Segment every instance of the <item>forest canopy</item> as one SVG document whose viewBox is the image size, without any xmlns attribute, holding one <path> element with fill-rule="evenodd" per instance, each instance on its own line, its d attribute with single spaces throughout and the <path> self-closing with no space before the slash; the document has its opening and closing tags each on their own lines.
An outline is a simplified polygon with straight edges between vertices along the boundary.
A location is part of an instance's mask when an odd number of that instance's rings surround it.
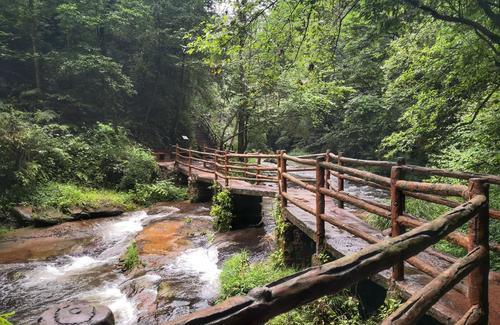
<svg viewBox="0 0 500 325">
<path fill-rule="evenodd" d="M 101 124 L 123 129 L 127 136 L 146 147 L 165 149 L 186 134 L 193 145 L 211 145 L 243 151 L 248 150 L 343 151 L 345 155 L 362 158 L 392 158 L 403 155 L 414 163 L 492 173 L 499 172 L 499 129 L 500 9 L 497 3 L 481 0 L 462 1 L 418 0 L 312 0 L 214 1 L 188 0 L 26 0 L 0 0 L 0 109 L 4 115 L 49 113 L 52 121 L 74 135 L 87 134 Z M 30 119 L 43 129 L 47 123 Z"/>
</svg>

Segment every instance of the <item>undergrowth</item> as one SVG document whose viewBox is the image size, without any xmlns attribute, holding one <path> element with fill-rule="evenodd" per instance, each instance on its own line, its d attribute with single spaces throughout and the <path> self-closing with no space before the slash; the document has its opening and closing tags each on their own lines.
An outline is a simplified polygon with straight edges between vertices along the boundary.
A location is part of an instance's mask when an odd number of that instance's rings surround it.
<svg viewBox="0 0 500 325">
<path fill-rule="evenodd" d="M 277 266 L 278 263 L 271 258 L 261 262 L 250 264 L 248 252 L 243 251 L 234 255 L 225 262 L 220 275 L 221 289 L 219 300 L 221 301 L 233 296 L 246 294 L 253 288 L 273 281 L 284 277 L 293 273 L 294 269 Z"/>
<path fill-rule="evenodd" d="M 147 205 L 161 201 L 173 201 L 187 199 L 187 189 L 175 186 L 172 182 L 164 180 L 149 184 L 138 184 L 135 189 L 126 192 L 107 189 L 97 189 L 79 186 L 73 184 L 49 183 L 38 190 L 31 198 L 29 203 L 40 209 L 53 208 L 66 212 L 74 208 L 97 208 L 110 206 L 122 209 L 128 211 L 135 209 L 140 205 Z"/>
<path fill-rule="evenodd" d="M 62 211 L 66 211 L 72 208 L 98 208 L 104 206 L 111 206 L 123 208 L 125 210 L 133 210 L 136 206 L 133 202 L 133 196 L 129 193 L 110 190 L 82 187 L 71 184 L 50 183 L 38 190 L 32 199 L 32 203 L 39 208 L 55 208 Z"/>
<path fill-rule="evenodd" d="M 398 308 L 400 301 L 393 298 L 388 298 L 377 314 L 367 319 L 362 319 L 359 312 L 360 303 L 347 289 L 337 294 L 320 298 L 311 303 L 300 307 L 271 319 L 267 324 L 274 325 L 301 325 L 305 324 L 318 325 L 335 324 L 356 325 L 360 324 L 371 325 L 377 324 Z M 252 289 L 293 274 L 296 270 L 282 266 L 282 261 L 276 258 L 279 254 L 274 254 L 264 261 L 250 264 L 248 253 L 244 251 L 234 255 L 224 263 L 220 277 L 221 285 L 221 292 L 219 298 L 219 302 L 233 296 L 246 294 Z"/>
<path fill-rule="evenodd" d="M 155 202 L 166 201 L 173 201 L 184 200 L 188 197 L 186 188 L 179 187 L 174 184 L 171 181 L 163 180 L 155 183 L 149 184 L 141 184 L 137 185 L 135 189 L 131 192 L 134 203 L 135 202 L 142 205 L 147 205 L 151 204 Z"/>
</svg>

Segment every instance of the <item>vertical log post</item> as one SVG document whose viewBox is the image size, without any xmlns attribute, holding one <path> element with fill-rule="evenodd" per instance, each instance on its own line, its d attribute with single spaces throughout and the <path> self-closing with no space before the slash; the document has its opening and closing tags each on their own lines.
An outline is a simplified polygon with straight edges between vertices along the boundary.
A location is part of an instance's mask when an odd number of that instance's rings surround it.
<svg viewBox="0 0 500 325">
<path fill-rule="evenodd" d="M 206 144 L 205 146 L 204 144 L 203 149 L 204 154 L 202 156 L 203 160 L 206 160 L 206 156 L 207 157 L 205 153 L 206 153 Z M 203 167 L 206 168 L 207 168 L 207 166 L 206 162 L 203 162 Z"/>
<path fill-rule="evenodd" d="M 229 166 L 228 153 L 226 150 L 224 153 L 224 163 L 225 181 L 225 185 L 226 187 L 229 186 Z"/>
<path fill-rule="evenodd" d="M 391 186 L 390 190 L 391 200 L 391 237 L 395 237 L 400 235 L 404 232 L 404 228 L 399 222 L 399 216 L 404 213 L 405 205 L 405 197 L 401 190 L 396 187 L 396 182 L 402 178 L 403 174 L 402 170 L 400 166 L 405 164 L 404 158 L 398 158 L 397 162 L 398 166 L 393 166 L 391 169 Z M 392 273 L 392 277 L 394 281 L 400 281 L 404 280 L 404 260 L 399 260 L 393 267 Z"/>
<path fill-rule="evenodd" d="M 175 149 L 175 163 L 174 161 L 175 166 L 178 166 L 179 160 L 179 146 L 180 145 L 176 144 Z"/>
<path fill-rule="evenodd" d="M 344 191 L 344 179 L 341 177 L 337 177 L 337 191 L 340 192 Z M 341 159 L 343 154 L 343 152 L 339 151 L 338 153 L 338 157 L 337 164 L 342 167 L 342 163 Z M 338 200 L 338 207 L 343 209 L 344 207 L 344 203 L 342 200 Z M 339 172 L 339 175 L 343 174 Z"/>
<path fill-rule="evenodd" d="M 243 160 L 243 166 L 245 167 L 243 176 L 246 177 L 247 177 L 249 172 L 248 169 L 248 161 L 249 161 L 248 157 L 244 157 Z M 249 153 L 246 150 L 244 153 L 245 155 Z"/>
<path fill-rule="evenodd" d="M 282 180 L 282 173 L 281 168 L 282 160 L 282 156 L 281 154 L 282 150 L 278 150 L 276 151 L 277 157 L 277 163 L 276 161 L 277 169 L 277 179 L 278 195 L 281 200 L 282 186 L 281 187 Z"/>
<path fill-rule="evenodd" d="M 191 147 L 188 151 L 188 174 L 189 178 L 191 178 L 192 172 L 192 154 Z"/>
<path fill-rule="evenodd" d="M 258 151 L 257 154 L 258 155 L 257 159 L 257 163 L 256 176 L 255 175 L 256 179 L 256 185 L 258 185 L 260 184 L 259 177 L 260 173 L 261 161 L 260 153 L 262 152 Z"/>
<path fill-rule="evenodd" d="M 330 174 L 331 174 L 329 169 L 326 169 L 325 172 L 325 186 L 328 190 L 330 187 Z M 330 150 L 329 149 L 326 151 L 325 160 L 326 162 L 330 162 L 331 160 L 330 154 Z"/>
<path fill-rule="evenodd" d="M 324 251 L 325 241 L 325 222 L 321 217 L 325 212 L 325 195 L 320 192 L 320 189 L 325 186 L 325 171 L 324 167 L 320 166 L 320 162 L 324 161 L 326 157 L 318 157 L 316 160 L 316 223 L 316 254 L 320 254 Z"/>
<path fill-rule="evenodd" d="M 488 203 L 489 189 L 488 184 L 484 180 L 477 178 L 473 178 L 469 180 L 469 197 L 472 198 L 477 195 L 485 195 L 487 199 L 486 203 L 481 207 L 477 214 L 469 223 L 468 235 L 469 243 L 469 252 L 478 246 L 483 246 L 488 253 L 489 251 L 489 208 Z M 490 263 L 488 254 L 483 260 L 480 265 L 469 274 L 468 281 L 468 298 L 471 306 L 477 305 L 480 311 L 479 321 L 478 324 L 487 324 L 489 311 L 488 290 L 488 282 Z"/>
<path fill-rule="evenodd" d="M 287 152 L 283 149 L 280 153 L 280 157 L 279 162 L 280 160 L 279 167 L 280 171 L 281 169 L 280 180 L 280 192 L 282 193 L 286 193 L 287 191 L 287 180 L 284 176 L 283 178 L 283 173 L 286 173 L 287 169 L 287 163 L 285 157 L 284 159 L 284 154 Z M 282 207 L 286 207 L 287 205 L 287 199 L 282 196 L 284 195 L 280 195 L 281 199 L 281 203 Z"/>
<path fill-rule="evenodd" d="M 214 151 L 214 157 L 213 155 L 214 165 L 213 167 L 214 171 L 214 178 L 217 183 L 218 181 L 218 176 L 217 171 L 218 173 L 218 169 L 217 165 L 219 161 L 218 158 L 218 152 L 216 151 Z"/>
</svg>

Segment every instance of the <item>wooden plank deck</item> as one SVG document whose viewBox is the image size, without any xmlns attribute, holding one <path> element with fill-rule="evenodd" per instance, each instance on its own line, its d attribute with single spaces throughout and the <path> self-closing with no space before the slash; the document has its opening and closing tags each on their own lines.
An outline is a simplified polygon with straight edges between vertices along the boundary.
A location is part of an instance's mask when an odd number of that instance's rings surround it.
<svg viewBox="0 0 500 325">
<path fill-rule="evenodd" d="M 465 283 L 461 283 L 451 290 L 432 307 L 428 314 L 444 324 L 453 324 L 469 309 Z M 371 244 L 366 241 L 336 227 L 326 222 L 325 227 L 326 242 L 327 250 L 334 256 L 339 258 L 356 252 Z M 380 240 L 384 239 L 382 232 L 375 229 L 351 212 L 337 207 L 333 199 L 326 198 L 325 213 L 346 224 L 358 229 Z M 404 299 L 408 298 L 432 280 L 432 277 L 405 262 L 405 280 L 396 282 L 395 287 Z M 284 216 L 314 241 L 316 228 L 314 216 L 290 203 L 283 210 Z M 253 196 L 278 197 L 276 184 L 256 185 L 241 180 L 230 180 L 228 188 L 232 193 Z M 500 304 L 497 300 L 500 293 L 500 275 L 491 271 L 489 285 L 490 306 L 489 317 L 489 324 L 500 324 Z M 425 250 L 416 256 L 429 264 L 443 271 L 451 265 L 454 259 L 437 252 L 432 249 Z M 315 204 L 315 194 L 303 189 L 289 188 L 288 194 L 314 208 Z M 369 278 L 374 282 L 386 288 L 394 285 L 390 270 L 385 270 Z M 214 174 L 192 169 L 192 180 L 211 183 L 215 180 Z M 188 167 L 178 166 L 177 169 L 184 174 L 188 174 Z M 224 180 L 218 179 L 219 183 L 224 187 Z"/>
</svg>

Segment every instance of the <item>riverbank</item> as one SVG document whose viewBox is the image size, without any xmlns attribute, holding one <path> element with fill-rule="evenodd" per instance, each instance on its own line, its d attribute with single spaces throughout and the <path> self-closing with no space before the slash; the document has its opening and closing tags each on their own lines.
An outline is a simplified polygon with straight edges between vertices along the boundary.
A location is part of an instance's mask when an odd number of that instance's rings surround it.
<svg viewBox="0 0 500 325">
<path fill-rule="evenodd" d="M 36 191 L 29 199 L 16 206 L 3 210 L 8 210 L 9 218 L 4 218 L 4 226 L 0 234 L 20 226 L 51 226 L 62 222 L 116 216 L 123 214 L 124 212 L 136 210 L 150 205 L 155 202 L 164 201 L 175 201 L 187 199 L 187 189 L 175 186 L 171 181 L 164 180 L 146 185 L 141 185 L 131 191 L 120 191 L 108 189 L 96 189 L 72 184 L 50 183 Z"/>
</svg>

